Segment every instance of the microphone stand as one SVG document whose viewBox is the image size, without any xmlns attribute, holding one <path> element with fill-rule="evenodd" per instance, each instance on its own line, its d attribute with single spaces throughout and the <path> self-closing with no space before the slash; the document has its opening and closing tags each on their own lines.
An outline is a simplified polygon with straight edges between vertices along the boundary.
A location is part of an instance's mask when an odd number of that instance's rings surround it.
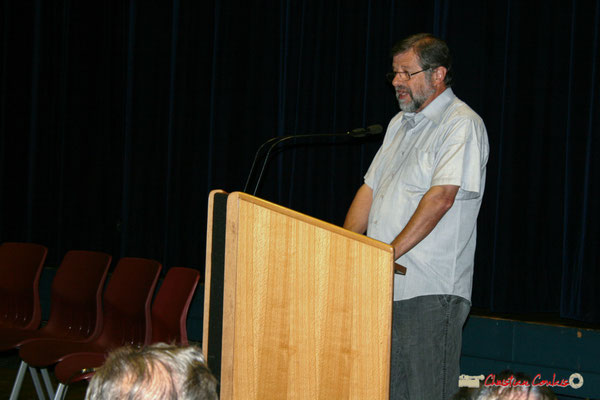
<svg viewBox="0 0 600 400">
<path fill-rule="evenodd" d="M 271 144 L 264 158 L 261 170 L 255 185 L 252 195 L 256 195 L 258 188 L 266 167 L 266 165 L 274 148 L 279 144 L 287 140 L 300 138 L 323 137 L 331 137 L 348 136 L 358 138 L 379 134 L 383 131 L 382 125 L 372 125 L 366 128 L 359 128 L 343 133 L 314 134 L 291 135 L 280 137 L 275 137 L 270 139 L 261 145 L 257 151 L 254 158 L 251 169 L 244 187 L 244 192 L 247 192 L 250 180 L 254 173 L 254 171 L 258 157 L 261 152 L 267 145 Z"/>
</svg>

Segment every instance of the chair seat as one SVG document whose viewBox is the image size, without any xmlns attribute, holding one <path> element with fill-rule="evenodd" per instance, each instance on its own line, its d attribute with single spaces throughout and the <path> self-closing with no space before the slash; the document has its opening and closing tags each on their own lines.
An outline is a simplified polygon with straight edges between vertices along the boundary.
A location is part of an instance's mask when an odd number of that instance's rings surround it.
<svg viewBox="0 0 600 400">
<path fill-rule="evenodd" d="M 20 358 L 30 366 L 41 368 L 47 367 L 61 361 L 66 356 L 70 354 L 84 352 L 103 352 L 108 350 L 99 346 L 92 342 L 87 341 L 83 342 L 74 342 L 63 340 L 49 339 L 35 340 L 25 344 L 20 348 L 19 353 Z"/>
<path fill-rule="evenodd" d="M 82 369 L 94 369 L 103 365 L 107 357 L 108 353 L 99 353 L 88 352 L 84 353 L 77 353 L 69 355 L 62 360 L 55 368 L 54 373 L 59 382 L 66 385 L 84 380 L 89 380 L 94 375 L 94 371 L 91 371 L 82 373 Z"/>
<path fill-rule="evenodd" d="M 42 331 L 36 330 L 32 331 L 28 330 L 16 329 L 8 329 L 2 329 L 0 337 L 0 351 L 7 351 L 19 347 L 23 344 L 30 340 L 40 338 L 49 338 L 54 336 L 48 336 L 44 335 Z"/>
<path fill-rule="evenodd" d="M 89 338 L 81 334 L 77 334 L 71 331 L 67 332 L 56 329 L 47 329 L 43 328 L 39 330 L 28 330 L 16 329 L 2 329 L 0 332 L 0 351 L 6 351 L 20 347 L 25 344 L 34 340 L 41 339 L 55 339 L 73 341 L 83 341 Z"/>
</svg>

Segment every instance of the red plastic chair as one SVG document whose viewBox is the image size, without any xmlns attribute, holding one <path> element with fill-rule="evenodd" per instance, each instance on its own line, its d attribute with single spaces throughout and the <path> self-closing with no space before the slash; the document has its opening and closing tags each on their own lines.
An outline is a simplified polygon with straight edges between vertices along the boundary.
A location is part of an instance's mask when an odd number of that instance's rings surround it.
<svg viewBox="0 0 600 400">
<path fill-rule="evenodd" d="M 147 344 L 151 341 L 150 307 L 152 296 L 162 267 L 160 263 L 153 260 L 138 258 L 123 258 L 118 263 L 107 285 L 103 299 L 103 325 L 100 334 L 84 342 L 54 339 L 43 339 L 30 341 L 22 345 L 19 352 L 21 359 L 31 367 L 43 368 L 46 375 L 45 368 L 59 362 L 65 357 L 70 354 L 82 352 L 105 352 L 124 345 L 142 345 Z M 54 392 L 48 387 L 49 395 L 54 398 Z"/>
<path fill-rule="evenodd" d="M 16 328 L 26 330 L 33 330 L 38 328 L 41 320 L 41 308 L 39 300 L 39 279 L 47 253 L 47 247 L 38 244 L 7 242 L 0 245 L 0 328 Z"/>
<path fill-rule="evenodd" d="M 181 344 L 186 345 L 188 344 L 186 319 L 191 302 L 200 277 L 199 271 L 193 269 L 180 267 L 171 267 L 167 273 L 152 305 L 152 343 L 160 342 Z"/>
<path fill-rule="evenodd" d="M 200 275 L 198 271 L 190 268 L 172 267 L 167 273 L 152 305 L 152 343 L 161 342 L 188 345 L 186 320 L 190 304 L 199 281 Z M 66 357 L 56 365 L 54 372 L 59 382 L 59 386 L 56 393 L 55 400 L 62 400 L 66 394 L 67 385 L 82 380 L 89 380 L 94 374 L 93 369 L 102 366 L 109 352 L 88 352 L 72 354 Z"/>
<path fill-rule="evenodd" d="M 102 322 L 101 294 L 111 260 L 111 256 L 105 253 L 89 251 L 68 251 L 64 257 L 57 271 L 52 283 L 51 294 L 51 309 L 48 323 L 39 330 L 27 330 L 12 328 L 0 329 L 0 351 L 4 351 L 18 348 L 25 343 L 34 339 L 55 338 L 74 340 L 84 340 L 99 333 Z M 13 398 L 17 397 L 27 368 L 26 363 L 22 362 L 13 387 Z M 41 391 L 37 374 L 33 371 L 32 376 L 37 392 Z"/>
</svg>

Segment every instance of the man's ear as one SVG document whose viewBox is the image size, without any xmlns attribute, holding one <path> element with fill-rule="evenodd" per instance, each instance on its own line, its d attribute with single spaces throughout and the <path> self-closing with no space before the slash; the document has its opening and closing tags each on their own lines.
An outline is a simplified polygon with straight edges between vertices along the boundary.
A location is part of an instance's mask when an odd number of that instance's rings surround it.
<svg viewBox="0 0 600 400">
<path fill-rule="evenodd" d="M 434 70 L 433 77 L 434 82 L 436 85 L 444 82 L 447 72 L 447 68 L 443 66 L 439 66 Z"/>
</svg>

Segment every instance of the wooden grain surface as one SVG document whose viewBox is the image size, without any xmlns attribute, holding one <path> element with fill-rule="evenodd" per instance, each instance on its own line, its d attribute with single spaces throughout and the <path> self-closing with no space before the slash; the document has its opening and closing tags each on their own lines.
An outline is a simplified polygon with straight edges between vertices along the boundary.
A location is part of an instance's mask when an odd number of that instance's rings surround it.
<svg viewBox="0 0 600 400">
<path fill-rule="evenodd" d="M 227 232 L 221 382 L 221 399 L 388 399 L 393 277 L 393 253 L 391 246 L 241 193 L 232 193 L 228 199 Z"/>
</svg>

